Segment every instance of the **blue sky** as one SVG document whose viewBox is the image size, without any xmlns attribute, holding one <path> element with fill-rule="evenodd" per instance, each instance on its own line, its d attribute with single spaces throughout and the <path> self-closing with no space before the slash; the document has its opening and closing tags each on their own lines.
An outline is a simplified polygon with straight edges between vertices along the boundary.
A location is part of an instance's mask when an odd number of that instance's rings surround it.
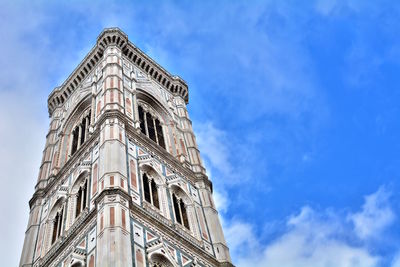
<svg viewBox="0 0 400 267">
<path fill-rule="evenodd" d="M 36 180 L 48 125 L 46 101 L 49 93 L 67 77 L 95 43 L 96 38 L 104 27 L 117 26 L 128 34 L 130 40 L 172 73 L 177 74 L 188 82 L 190 95 L 189 111 L 203 158 L 214 185 L 214 192 L 234 262 L 237 266 L 324 267 L 361 266 L 400 267 L 400 183 L 400 109 L 399 71 L 400 63 L 400 5 L 393 1 L 322 0 L 308 1 L 266 1 L 139 1 L 91 2 L 73 1 L 52 3 L 23 1 L 1 2 L 0 19 L 1 47 L 0 92 L 0 127 L 1 209 L 6 216 L 0 216 L 1 234 L 0 250 L 8 267 L 18 264 L 28 213 L 28 205 Z"/>
</svg>

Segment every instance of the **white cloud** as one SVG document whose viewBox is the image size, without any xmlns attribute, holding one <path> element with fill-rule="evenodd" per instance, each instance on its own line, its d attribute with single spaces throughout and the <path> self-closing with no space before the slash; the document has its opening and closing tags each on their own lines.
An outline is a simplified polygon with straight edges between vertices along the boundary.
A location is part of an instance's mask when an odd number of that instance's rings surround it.
<svg viewBox="0 0 400 267">
<path fill-rule="evenodd" d="M 3 54 L 0 60 L 2 67 L 0 71 L 0 165 L 1 172 L 0 206 L 3 216 L 0 217 L 0 234 L 2 238 L 0 245 L 0 254 L 3 266 L 17 266 L 21 255 L 23 241 L 28 220 L 29 210 L 28 202 L 33 193 L 39 170 L 41 155 L 44 145 L 48 124 L 46 102 L 47 87 L 45 82 L 47 61 L 52 58 L 44 56 L 46 48 L 46 35 L 42 35 L 42 27 L 45 19 L 42 13 L 33 7 L 20 9 L 18 4 L 11 2 L 2 4 L 0 29 L 0 33 L 6 41 L 2 42 L 1 47 Z M 27 40 L 32 36 L 37 36 L 33 44 Z"/>
<path fill-rule="evenodd" d="M 223 130 L 217 129 L 210 121 L 205 123 L 195 123 L 196 139 L 202 155 L 209 163 L 210 167 L 214 168 L 220 172 L 225 176 L 223 177 L 229 177 L 233 175 L 232 171 L 233 169 L 231 162 L 228 156 L 232 152 L 228 144 L 227 135 Z"/>
<path fill-rule="evenodd" d="M 337 6 L 338 2 L 337 0 L 318 0 L 320 1 L 316 1 L 316 5 L 315 7 L 318 12 L 323 15 L 330 15 Z"/>
<path fill-rule="evenodd" d="M 349 220 L 343 219 L 342 212 L 333 210 L 327 210 L 319 212 L 308 206 L 302 207 L 299 212 L 291 216 L 286 220 L 285 229 L 281 235 L 265 244 L 258 235 L 256 229 L 249 223 L 233 219 L 230 223 L 224 220 L 225 235 L 235 264 L 239 267 L 311 267 L 378 267 L 382 262 L 382 257 L 371 252 L 364 237 L 369 236 L 370 232 L 365 232 L 366 227 L 381 234 L 393 221 L 393 212 L 389 206 L 388 199 L 390 193 L 381 188 L 376 192 L 365 197 L 365 201 L 360 211 L 353 214 L 349 214 L 347 218 L 356 218 L 356 228 L 348 224 Z M 400 267 L 400 260 L 397 256 L 393 262 L 392 267 Z M 354 240 L 352 236 L 361 238 Z"/>
<path fill-rule="evenodd" d="M 366 10 L 371 11 L 375 11 L 372 9 L 376 10 L 376 6 L 374 2 L 360 0 L 318 0 L 315 3 L 315 7 L 316 11 L 322 15 L 326 16 L 337 15 L 335 14 L 340 14 L 340 12 L 346 10 L 350 10 L 354 12 L 358 12 Z"/>
<path fill-rule="evenodd" d="M 272 267 L 277 266 L 283 267 L 287 266 L 300 267 L 305 267 L 309 266 L 318 267 L 326 267 L 330 266 L 335 267 L 353 267 L 357 266 L 362 267 L 377 266 L 378 261 L 378 257 L 371 255 L 366 248 L 353 246 L 341 237 L 342 225 L 334 215 L 319 214 L 309 207 L 303 207 L 298 215 L 293 216 L 289 219 L 287 224 L 289 229 L 286 233 L 276 240 L 265 249 L 263 255 L 263 260 L 267 265 Z"/>
<path fill-rule="evenodd" d="M 241 265 L 239 261 L 235 263 L 235 259 L 247 259 L 247 257 L 251 257 L 259 251 L 259 242 L 254 232 L 253 226 L 251 224 L 239 221 L 233 221 L 228 224 L 227 225 L 223 219 L 224 234 L 229 247 L 231 256 L 235 256 L 233 257 L 234 263 L 237 267 L 248 265 Z"/>
<path fill-rule="evenodd" d="M 400 267 L 400 252 L 398 253 L 396 254 L 398 255 L 395 255 L 394 259 L 393 259 L 391 267 Z"/>
<path fill-rule="evenodd" d="M 362 239 L 375 238 L 380 237 L 383 231 L 395 221 L 395 215 L 389 204 L 390 193 L 384 189 L 386 188 L 381 187 L 378 191 L 373 194 L 369 195 L 365 197 L 365 202 L 363 206 L 361 211 L 354 214 L 349 215 L 347 218 L 353 222 L 356 234 Z"/>
<path fill-rule="evenodd" d="M 229 202 L 228 197 L 226 192 L 218 191 L 219 190 L 214 190 L 213 193 L 213 197 L 215 205 L 218 211 L 221 212 L 225 213 L 226 212 L 229 205 Z"/>
<path fill-rule="evenodd" d="M 216 127 L 213 122 L 209 121 L 203 122 L 198 122 L 194 121 L 193 125 L 197 143 L 206 169 L 209 177 L 217 187 L 216 190 L 227 195 L 228 191 L 227 188 L 218 188 L 218 186 L 231 186 L 237 184 L 244 184 L 253 174 L 255 170 L 251 168 L 251 164 L 247 164 L 254 160 L 255 155 L 251 150 L 251 145 L 248 144 L 244 145 L 245 141 L 242 139 L 239 140 L 235 138 L 235 135 Z M 267 192 L 270 189 L 265 181 L 263 181 L 262 185 Z M 260 166 L 260 168 L 265 168 L 265 166 Z"/>
<path fill-rule="evenodd" d="M 4 93 L 0 92 L 0 158 L 1 180 L 2 186 L 0 190 L 0 208 L 3 214 L 8 216 L 0 216 L 0 233 L 2 237 L 2 242 L 0 242 L 0 249 L 4 266 L 17 266 L 21 254 L 24 235 L 28 219 L 29 211 L 29 207 L 28 202 L 34 191 L 34 186 L 37 180 L 41 157 L 41 153 L 44 147 L 47 124 L 46 120 L 32 110 L 36 109 L 35 104 L 29 102 L 31 98 L 23 99 L 22 94 L 12 93 Z"/>
</svg>

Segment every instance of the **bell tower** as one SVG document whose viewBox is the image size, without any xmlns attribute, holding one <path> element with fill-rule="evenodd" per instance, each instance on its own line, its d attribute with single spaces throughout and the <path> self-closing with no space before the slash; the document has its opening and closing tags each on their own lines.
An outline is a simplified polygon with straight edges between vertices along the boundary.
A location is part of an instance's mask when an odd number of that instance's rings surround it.
<svg viewBox="0 0 400 267">
<path fill-rule="evenodd" d="M 188 86 L 180 77 L 172 75 L 130 42 L 126 34 L 117 28 L 108 28 L 100 34 L 95 45 L 64 83 L 53 90 L 48 99 L 50 122 L 35 192 L 30 202 L 30 214 L 19 266 L 95 267 L 198 266 L 232 266 L 228 249 L 212 196 L 212 184 L 205 172 L 186 107 L 188 103 Z"/>
</svg>

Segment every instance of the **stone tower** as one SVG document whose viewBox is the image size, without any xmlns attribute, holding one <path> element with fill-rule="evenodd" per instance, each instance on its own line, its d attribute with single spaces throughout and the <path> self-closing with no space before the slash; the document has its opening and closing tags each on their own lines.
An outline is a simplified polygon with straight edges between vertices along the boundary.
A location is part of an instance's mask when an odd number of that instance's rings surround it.
<svg viewBox="0 0 400 267">
<path fill-rule="evenodd" d="M 186 107 L 188 103 L 188 87 L 184 80 L 169 73 L 129 41 L 126 35 L 116 27 L 102 31 L 96 44 L 62 85 L 53 90 L 48 99 L 50 124 L 35 192 L 30 202 L 30 215 L 20 262 L 20 266 L 48 266 L 67 267 L 88 266 L 92 267 L 115 266 L 125 267 L 168 266 L 232 266 L 228 249 L 212 196 L 212 185 L 203 167 Z"/>
</svg>

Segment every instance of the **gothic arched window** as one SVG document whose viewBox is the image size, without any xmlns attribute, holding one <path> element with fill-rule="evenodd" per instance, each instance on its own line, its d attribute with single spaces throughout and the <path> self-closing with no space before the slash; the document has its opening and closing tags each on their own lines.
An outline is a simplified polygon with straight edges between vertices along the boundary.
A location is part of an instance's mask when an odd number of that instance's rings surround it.
<svg viewBox="0 0 400 267">
<path fill-rule="evenodd" d="M 143 108 L 140 106 L 139 105 L 138 110 L 139 117 L 141 132 L 146 135 L 147 135 L 146 132 L 146 126 L 145 128 L 144 118 L 145 114 Z"/>
<path fill-rule="evenodd" d="M 157 142 L 154 126 L 154 120 L 150 114 L 146 114 L 146 120 L 148 132 L 148 137 L 155 142 Z"/>
<path fill-rule="evenodd" d="M 82 118 L 72 131 L 71 133 L 72 137 L 71 147 L 71 151 L 70 155 L 72 156 L 83 144 L 86 140 L 87 140 L 91 114 L 89 110 L 89 112 L 87 115 Z"/>
<path fill-rule="evenodd" d="M 51 244 L 52 244 L 58 239 L 61 234 L 62 225 L 63 219 L 63 208 L 61 208 L 61 210 L 57 212 L 53 220 L 53 230 Z"/>
<path fill-rule="evenodd" d="M 79 216 L 82 211 L 86 208 L 87 190 L 87 180 L 86 180 L 83 186 L 79 187 L 78 193 L 77 194 L 77 198 L 75 210 L 75 218 Z"/>
<path fill-rule="evenodd" d="M 146 173 L 144 173 L 143 176 L 143 185 L 144 197 L 145 201 L 146 201 L 154 206 L 159 209 L 160 208 L 159 204 L 158 191 L 157 186 L 153 178 L 149 179 Z"/>
<path fill-rule="evenodd" d="M 163 134 L 162 127 L 159 120 L 157 119 L 155 119 L 155 126 L 156 128 L 157 138 L 159 145 L 165 149 L 164 137 Z"/>
<path fill-rule="evenodd" d="M 182 199 L 178 198 L 174 192 L 172 195 L 173 205 L 175 216 L 176 221 L 183 226 L 189 230 L 190 230 L 188 219 L 186 206 Z"/>
<path fill-rule="evenodd" d="M 138 105 L 138 112 L 140 124 L 141 132 L 151 139 L 153 141 L 165 149 L 165 144 L 163 132 L 161 123 L 159 119 L 148 112 L 145 111 L 142 106 Z"/>
<path fill-rule="evenodd" d="M 183 201 L 182 200 L 181 198 L 180 201 L 180 208 L 182 216 L 183 225 L 188 229 L 189 229 L 189 224 L 187 216 L 187 212 L 186 207 Z"/>
<path fill-rule="evenodd" d="M 172 196 L 173 200 L 173 204 L 175 216 L 176 221 L 180 224 L 182 224 L 181 215 L 180 211 L 177 197 L 176 197 L 174 193 Z"/>
<path fill-rule="evenodd" d="M 155 179 L 152 179 L 150 184 L 152 191 L 152 197 L 153 205 L 158 208 L 159 208 L 159 204 L 158 193 L 157 186 L 154 180 Z"/>
</svg>

